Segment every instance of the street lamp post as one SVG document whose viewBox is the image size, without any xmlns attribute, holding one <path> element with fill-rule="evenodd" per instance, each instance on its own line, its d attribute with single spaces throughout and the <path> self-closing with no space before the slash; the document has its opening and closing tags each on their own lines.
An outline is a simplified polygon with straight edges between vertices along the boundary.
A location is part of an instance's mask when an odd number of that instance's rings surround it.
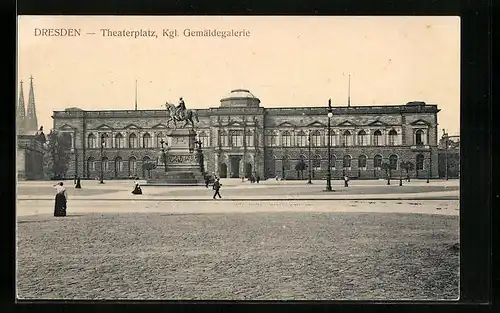
<svg viewBox="0 0 500 313">
<path fill-rule="evenodd" d="M 164 145 L 165 144 L 166 146 L 166 143 L 162 138 L 160 142 L 161 145 L 162 159 L 164 166 L 164 171 L 167 172 L 167 166 L 166 161 L 167 163 L 165 150 Z"/>
<path fill-rule="evenodd" d="M 101 137 L 100 157 L 101 160 L 100 165 L 100 182 L 98 183 L 102 184 L 104 183 L 103 178 L 103 150 L 105 142 L 105 134 L 102 134 Z"/>
<path fill-rule="evenodd" d="M 430 148 L 430 145 L 429 147 L 429 159 L 428 172 L 427 176 L 426 183 L 429 183 L 430 175 L 431 177 L 431 166 L 432 156 Z"/>
<path fill-rule="evenodd" d="M 312 172 L 311 155 L 311 132 L 309 132 L 308 139 L 308 180 L 307 184 L 312 184 Z"/>
<path fill-rule="evenodd" d="M 331 105 L 331 99 L 329 99 L 328 102 L 328 114 L 327 112 L 328 120 L 328 148 L 327 146 L 328 152 L 328 161 L 327 178 L 326 187 L 325 191 L 333 191 L 331 185 L 331 119 L 333 116 L 333 111 Z"/>
<path fill-rule="evenodd" d="M 200 169 L 201 172 L 204 173 L 204 158 L 202 152 L 202 142 L 199 140 L 197 140 L 194 142 L 197 146 L 197 150 L 198 158 Z"/>
<path fill-rule="evenodd" d="M 448 135 L 445 131 L 445 129 L 443 129 L 443 136 L 445 140 L 445 179 L 448 180 L 448 144 L 449 146 L 448 139 Z"/>
<path fill-rule="evenodd" d="M 401 164 L 405 162 L 400 162 L 399 166 L 400 172 L 399 186 L 402 186 L 402 168 Z"/>
</svg>

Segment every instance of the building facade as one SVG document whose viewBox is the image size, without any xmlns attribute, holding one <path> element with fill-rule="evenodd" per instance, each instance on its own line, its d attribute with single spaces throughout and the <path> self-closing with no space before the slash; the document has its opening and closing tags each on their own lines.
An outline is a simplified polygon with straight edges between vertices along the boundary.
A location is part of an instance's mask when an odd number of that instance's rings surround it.
<svg viewBox="0 0 500 313">
<path fill-rule="evenodd" d="M 324 179 L 328 168 L 328 126 L 327 107 L 267 108 L 262 106 L 260 100 L 247 90 L 237 89 L 222 98 L 218 107 L 196 110 L 199 120 L 195 127 L 205 158 L 205 167 L 208 173 L 215 173 L 221 177 L 247 177 L 252 174 L 267 178 L 279 176 L 288 179 L 297 179 L 296 165 L 301 161 L 311 165 L 310 169 L 314 179 Z M 354 179 L 386 178 L 382 163 L 391 164 L 393 176 L 399 175 L 401 161 L 409 161 L 415 164 L 415 170 L 410 173 L 415 178 L 438 178 L 437 127 L 437 105 L 431 105 L 420 102 L 410 102 L 403 105 L 333 107 L 333 116 L 331 120 L 331 171 L 333 179 L 347 175 Z M 79 176 L 83 178 L 94 178 L 100 176 L 101 166 L 105 179 L 121 179 L 133 176 L 145 177 L 147 172 L 142 169 L 142 163 L 157 162 L 162 140 L 167 140 L 167 112 L 163 110 L 134 110 L 86 111 L 76 108 L 70 108 L 63 111 L 53 111 L 54 127 L 56 131 L 69 133 L 72 137 L 71 161 L 67 177 Z"/>
</svg>

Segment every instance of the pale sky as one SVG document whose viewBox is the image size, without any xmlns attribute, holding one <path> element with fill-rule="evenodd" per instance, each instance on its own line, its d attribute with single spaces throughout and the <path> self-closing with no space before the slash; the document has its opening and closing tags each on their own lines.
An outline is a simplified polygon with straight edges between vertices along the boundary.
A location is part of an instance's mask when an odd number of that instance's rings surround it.
<svg viewBox="0 0 500 313">
<path fill-rule="evenodd" d="M 51 112 L 75 106 L 85 110 L 133 109 L 135 100 L 135 80 L 138 80 L 138 109 L 162 109 L 164 101 L 177 102 L 182 95 L 188 108 L 218 107 L 220 99 L 234 89 L 248 89 L 261 100 L 263 107 L 289 107 L 326 106 L 330 97 L 334 106 L 347 105 L 348 89 L 348 74 L 351 73 L 351 105 L 365 105 L 404 104 L 410 101 L 423 101 L 437 105 L 441 110 L 438 116 L 439 130 L 446 128 L 450 135 L 459 133 L 460 114 L 460 21 L 458 17 L 221 17 L 185 16 L 181 17 L 83 16 L 20 16 L 18 22 L 18 82 L 23 79 L 26 107 L 28 102 L 29 76 L 33 74 L 35 97 L 39 124 L 50 130 L 52 126 Z M 249 30 L 250 36 L 220 39 L 216 37 L 183 37 L 184 29 Z M 159 38 L 103 37 L 100 31 L 105 28 L 116 30 L 155 30 Z M 35 28 L 81 28 L 81 37 L 49 37 L 35 36 Z M 179 36 L 173 39 L 162 36 L 162 29 L 177 29 Z"/>
</svg>

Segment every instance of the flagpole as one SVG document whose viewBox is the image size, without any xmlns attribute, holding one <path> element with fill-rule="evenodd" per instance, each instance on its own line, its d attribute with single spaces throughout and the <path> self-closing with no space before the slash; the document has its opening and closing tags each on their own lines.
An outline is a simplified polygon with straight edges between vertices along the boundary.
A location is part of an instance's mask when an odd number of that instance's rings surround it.
<svg viewBox="0 0 500 313">
<path fill-rule="evenodd" d="M 135 81 L 135 110 L 137 110 L 138 103 L 137 98 L 137 78 Z"/>
</svg>

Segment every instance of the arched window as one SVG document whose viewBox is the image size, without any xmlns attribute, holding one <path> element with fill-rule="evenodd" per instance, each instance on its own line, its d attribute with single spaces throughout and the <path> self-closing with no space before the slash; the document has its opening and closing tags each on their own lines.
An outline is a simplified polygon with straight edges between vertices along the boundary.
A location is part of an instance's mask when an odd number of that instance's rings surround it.
<svg viewBox="0 0 500 313">
<path fill-rule="evenodd" d="M 381 155 L 376 155 L 374 158 L 374 168 L 376 169 L 380 169 L 382 165 L 382 161 L 383 159 Z"/>
<path fill-rule="evenodd" d="M 136 176 L 137 170 L 137 162 L 136 158 L 132 156 L 132 157 L 129 158 L 129 176 Z"/>
<path fill-rule="evenodd" d="M 158 133 L 156 136 L 156 147 L 160 148 L 162 147 L 161 143 L 163 140 L 163 146 L 165 147 L 166 140 L 165 139 L 165 135 L 162 133 Z"/>
<path fill-rule="evenodd" d="M 360 155 L 358 158 L 358 168 L 362 169 L 366 169 L 367 165 L 367 156 L 365 155 Z"/>
<path fill-rule="evenodd" d="M 147 177 L 148 171 L 146 169 L 145 164 L 152 163 L 151 158 L 148 156 L 144 156 L 142 160 L 142 177 Z"/>
<path fill-rule="evenodd" d="M 282 160 L 282 165 L 284 170 L 290 170 L 291 166 L 290 168 L 290 157 L 287 155 L 283 155 Z"/>
<path fill-rule="evenodd" d="M 389 130 L 388 137 L 388 145 L 392 146 L 396 145 L 397 132 L 395 130 L 391 130 L 390 132 Z"/>
<path fill-rule="evenodd" d="M 390 155 L 389 159 L 389 163 L 390 169 L 395 170 L 397 169 L 398 161 L 398 156 L 393 154 L 394 155 Z"/>
<path fill-rule="evenodd" d="M 270 131 L 267 135 L 267 142 L 268 146 L 272 147 L 277 146 L 277 136 L 275 132 L 274 131 Z"/>
<path fill-rule="evenodd" d="M 245 142 L 246 146 L 253 146 L 255 145 L 254 140 L 254 136 L 252 131 L 250 130 L 246 130 L 245 137 Z"/>
<path fill-rule="evenodd" d="M 382 139 L 381 141 L 382 135 L 382 134 L 380 130 L 376 130 L 373 134 L 373 145 L 378 146 L 382 145 Z"/>
<path fill-rule="evenodd" d="M 108 149 L 112 148 L 112 143 L 113 139 L 111 134 L 106 133 L 102 135 L 104 135 L 103 149 L 104 148 L 108 148 Z"/>
<path fill-rule="evenodd" d="M 102 163 L 103 173 L 108 172 L 109 170 L 109 161 L 107 157 L 103 157 L 102 159 Z"/>
<path fill-rule="evenodd" d="M 330 158 L 330 165 L 332 169 L 335 169 L 336 167 L 336 159 L 335 155 L 331 155 Z"/>
<path fill-rule="evenodd" d="M 117 134 L 115 137 L 115 148 L 124 148 L 124 139 L 122 135 L 121 134 Z"/>
<path fill-rule="evenodd" d="M 300 156 L 299 154 L 299 160 L 305 161 L 307 159 L 305 155 L 301 154 Z"/>
<path fill-rule="evenodd" d="M 337 141 L 336 133 L 332 130 L 331 129 L 330 138 L 330 145 L 332 146 L 336 146 L 338 144 Z M 328 137 L 328 133 L 325 137 L 325 146 L 328 146 L 328 141 L 327 143 Z"/>
<path fill-rule="evenodd" d="M 304 131 L 299 131 L 296 136 L 297 140 L 297 145 L 301 147 L 307 146 L 308 144 L 308 139 Z"/>
<path fill-rule="evenodd" d="M 416 157 L 416 170 L 423 170 L 424 168 L 424 156 L 422 154 L 418 154 Z"/>
<path fill-rule="evenodd" d="M 424 137 L 424 132 L 420 129 L 415 132 L 415 144 L 418 145 L 423 145 L 424 143 L 423 139 Z"/>
<path fill-rule="evenodd" d="M 319 147 L 317 146 L 321 146 L 321 134 L 319 130 L 313 130 L 311 134 L 312 146 Z"/>
<path fill-rule="evenodd" d="M 292 137 L 290 132 L 288 131 L 284 131 L 282 134 L 282 146 L 288 147 L 292 146 Z"/>
<path fill-rule="evenodd" d="M 342 145 L 344 146 L 348 146 L 352 145 L 352 137 L 350 131 L 347 130 L 343 132 L 342 139 Z"/>
<path fill-rule="evenodd" d="M 319 155 L 314 155 L 312 161 L 312 167 L 316 170 L 320 170 L 321 168 L 321 156 Z"/>
<path fill-rule="evenodd" d="M 123 161 L 121 157 L 116 157 L 115 160 L 115 176 L 119 176 L 119 175 L 123 170 Z"/>
<path fill-rule="evenodd" d="M 150 134 L 148 133 L 147 133 L 143 135 L 143 148 L 151 148 L 152 146 L 152 139 Z"/>
<path fill-rule="evenodd" d="M 97 148 L 96 141 L 96 136 L 93 134 L 89 134 L 88 137 L 87 144 L 88 148 Z"/>
<path fill-rule="evenodd" d="M 367 144 L 367 135 L 365 131 L 363 130 L 362 130 L 358 132 L 358 145 L 363 146 Z"/>
<path fill-rule="evenodd" d="M 241 130 L 231 130 L 230 133 L 230 145 L 233 147 L 242 147 L 243 145 L 243 131 Z"/>
<path fill-rule="evenodd" d="M 228 146 L 228 135 L 226 131 L 224 130 L 220 130 L 219 135 L 219 143 L 220 145 L 225 147 Z"/>
<path fill-rule="evenodd" d="M 210 147 L 209 137 L 207 133 L 205 131 L 201 131 L 199 134 L 199 140 L 201 141 L 202 145 L 202 147 Z"/>
<path fill-rule="evenodd" d="M 350 155 L 345 155 L 343 159 L 343 168 L 351 168 L 351 159 L 352 159 Z"/>
<path fill-rule="evenodd" d="M 129 135 L 129 148 L 136 148 L 138 147 L 137 136 L 133 133 Z"/>
<path fill-rule="evenodd" d="M 89 172 L 93 172 L 96 171 L 96 163 L 94 158 L 93 157 L 89 157 L 87 160 L 87 169 Z"/>
<path fill-rule="evenodd" d="M 70 148 L 72 148 L 73 150 L 74 146 L 74 141 L 73 134 L 71 133 L 64 133 L 67 137 L 68 135 L 68 140 L 70 144 Z"/>
</svg>

